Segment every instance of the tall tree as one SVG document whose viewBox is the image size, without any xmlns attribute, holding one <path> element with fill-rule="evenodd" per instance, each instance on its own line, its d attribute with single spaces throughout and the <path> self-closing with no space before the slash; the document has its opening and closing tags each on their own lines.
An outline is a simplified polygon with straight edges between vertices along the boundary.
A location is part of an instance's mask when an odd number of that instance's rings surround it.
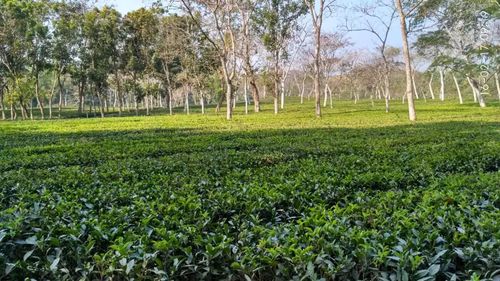
<svg viewBox="0 0 500 281">
<path fill-rule="evenodd" d="M 269 53 L 273 64 L 274 84 L 273 88 L 274 106 L 274 111 L 277 115 L 279 106 L 278 100 L 280 96 L 280 92 L 281 78 L 283 80 L 282 61 L 287 59 L 289 55 L 287 51 L 290 41 L 298 27 L 299 18 L 307 12 L 307 8 L 304 4 L 302 0 L 265 0 L 257 7 L 256 14 L 256 20 L 255 24 L 264 46 Z"/>
<path fill-rule="evenodd" d="M 173 113 L 173 100 L 176 78 L 182 69 L 181 60 L 182 54 L 189 42 L 188 34 L 186 32 L 186 25 L 191 19 L 187 16 L 170 15 L 161 17 L 159 31 L 160 37 L 157 42 L 158 46 L 156 50 L 157 63 L 159 70 L 163 79 L 164 87 L 166 91 L 168 107 L 171 116 Z"/>
<path fill-rule="evenodd" d="M 247 91 L 248 85 L 249 82 L 252 91 L 254 106 L 254 112 L 260 112 L 260 101 L 259 90 L 257 86 L 255 68 L 252 61 L 252 53 L 255 49 L 253 21 L 258 3 L 256 0 L 244 0 L 236 3 L 240 16 L 241 24 L 242 46 L 241 55 L 245 74 L 244 81 L 245 81 L 244 90 Z M 247 98 L 245 95 L 245 99 L 247 102 Z"/>
<path fill-rule="evenodd" d="M 48 24 L 50 10 L 51 8 L 48 2 L 42 1 L 32 1 L 29 6 L 29 18 L 24 20 L 27 25 L 26 36 L 28 50 L 28 56 L 27 65 L 31 68 L 30 73 L 34 83 L 36 101 L 41 113 L 41 118 L 44 119 L 44 104 L 43 97 L 40 96 L 40 90 L 39 79 L 40 73 L 49 67 L 50 34 Z"/>
<path fill-rule="evenodd" d="M 315 112 L 317 117 L 321 117 L 321 85 L 322 71 L 321 69 L 322 55 L 321 51 L 322 47 L 322 40 L 323 22 L 326 11 L 332 9 L 334 4 L 335 0 L 304 0 L 304 2 L 308 7 L 311 18 L 313 24 L 314 34 L 314 80 L 315 102 L 316 109 Z"/>
<path fill-rule="evenodd" d="M 85 19 L 84 31 L 88 42 L 89 58 L 90 64 L 88 74 L 90 85 L 91 98 L 97 97 L 99 103 L 100 115 L 104 118 L 105 105 L 108 89 L 108 76 L 113 73 L 113 61 L 114 51 L 120 37 L 119 33 L 119 29 L 121 17 L 118 11 L 112 8 L 106 6 L 101 9 L 96 8 L 86 14 Z"/>
<path fill-rule="evenodd" d="M 405 92 L 408 103 L 408 115 L 410 121 L 416 121 L 416 113 L 415 109 L 414 100 L 412 78 L 412 70 L 411 57 L 409 45 L 408 36 L 409 31 L 407 23 L 407 19 L 414 11 L 419 6 L 412 6 L 410 2 L 407 6 L 410 6 L 410 11 L 406 11 L 403 6 L 402 0 L 395 0 L 395 6 L 398 12 L 400 20 L 400 28 L 402 40 L 403 53 L 403 57 L 405 65 L 406 79 L 406 90 Z M 412 2 L 413 0 L 409 1 Z"/>
<path fill-rule="evenodd" d="M 214 1 L 202 0 L 181 0 L 182 6 L 196 24 L 198 28 L 205 38 L 212 46 L 218 55 L 224 79 L 226 90 L 226 119 L 231 121 L 233 114 L 233 105 L 232 105 L 234 90 L 234 80 L 236 76 L 237 62 L 237 51 L 236 22 L 237 8 L 235 0 L 218 0 Z"/>
<path fill-rule="evenodd" d="M 148 96 L 143 95 L 144 91 L 139 90 L 141 79 L 146 79 L 148 75 L 151 75 L 154 69 L 153 64 L 153 57 L 155 53 L 155 48 L 156 42 L 155 37 L 158 33 L 159 20 L 155 10 L 142 8 L 128 13 L 123 20 L 124 31 L 126 32 L 125 46 L 126 66 L 127 71 L 130 73 L 136 101 L 136 114 L 138 114 L 138 103 L 144 101 L 148 114 L 149 110 Z"/>
</svg>

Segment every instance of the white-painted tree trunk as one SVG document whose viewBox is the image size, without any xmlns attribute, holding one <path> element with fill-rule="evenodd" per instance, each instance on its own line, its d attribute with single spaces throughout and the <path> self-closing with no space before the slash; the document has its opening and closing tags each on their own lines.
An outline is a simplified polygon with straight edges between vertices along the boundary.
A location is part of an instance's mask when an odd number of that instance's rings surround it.
<svg viewBox="0 0 500 281">
<path fill-rule="evenodd" d="M 202 113 L 203 116 L 205 113 L 205 103 L 204 96 L 203 92 L 200 92 L 200 101 Z"/>
<path fill-rule="evenodd" d="M 499 73 L 495 73 L 495 79 L 497 91 L 498 98 L 500 101 L 500 84 L 498 74 Z"/>
<path fill-rule="evenodd" d="M 327 106 L 328 98 L 328 85 L 329 84 L 325 83 L 324 92 L 324 102 L 323 107 L 326 107 Z"/>
<path fill-rule="evenodd" d="M 415 75 L 413 72 L 412 80 L 413 88 L 416 99 L 420 99 L 416 85 L 415 79 Z"/>
<path fill-rule="evenodd" d="M 405 94 L 408 101 L 408 114 L 409 120 L 413 122 L 417 120 L 415 106 L 413 96 L 412 86 L 411 65 L 411 58 L 410 49 L 408 41 L 408 33 L 406 17 L 407 16 L 403 8 L 402 0 L 395 0 L 396 8 L 399 14 L 401 31 L 402 44 L 403 50 L 403 58 L 405 63 L 406 83 L 406 89 Z"/>
<path fill-rule="evenodd" d="M 305 103 L 304 102 L 305 86 L 305 84 L 307 77 L 305 74 L 302 82 L 301 97 L 301 104 Z"/>
<path fill-rule="evenodd" d="M 190 115 L 190 108 L 189 95 L 189 91 L 187 91 L 185 95 L 185 104 L 186 114 L 189 115 Z"/>
<path fill-rule="evenodd" d="M 434 100 L 435 98 L 435 97 L 432 85 L 434 73 L 431 73 L 431 77 L 429 81 L 429 90 L 431 95 L 431 99 Z"/>
<path fill-rule="evenodd" d="M 326 84 L 327 86 L 328 91 L 329 95 L 330 103 L 330 108 L 333 108 L 333 94 L 331 89 L 328 83 Z"/>
<path fill-rule="evenodd" d="M 467 80 L 472 90 L 474 101 L 476 103 L 478 102 L 476 90 L 470 78 L 468 77 L 467 76 Z"/>
<path fill-rule="evenodd" d="M 244 82 L 244 94 L 245 110 L 245 114 L 248 114 L 248 80 L 246 76 L 245 75 Z"/>
<path fill-rule="evenodd" d="M 481 108 L 487 107 L 483 96 L 477 86 L 476 86 L 474 81 L 468 77 L 467 78 L 469 83 L 472 89 L 474 95 Z"/>
<path fill-rule="evenodd" d="M 440 100 L 443 101 L 445 100 L 445 89 L 444 76 L 444 72 L 441 68 L 439 71 L 440 77 Z"/>
<path fill-rule="evenodd" d="M 280 108 L 283 109 L 284 109 L 285 105 L 285 79 L 287 78 L 283 78 L 283 80 L 282 78 L 280 82 L 281 94 L 280 92 L 281 96 L 281 101 Z"/>
<path fill-rule="evenodd" d="M 459 99 L 459 103 L 462 104 L 463 104 L 463 99 L 460 87 L 456 77 L 455 74 L 452 74 L 454 81 L 454 82 L 456 86 Z"/>
<path fill-rule="evenodd" d="M 390 97 L 390 84 L 389 75 L 390 74 L 386 73 L 384 79 L 384 89 L 383 91 L 385 103 L 385 109 L 386 113 L 389 113 L 390 111 L 390 101 L 389 103 Z"/>
</svg>

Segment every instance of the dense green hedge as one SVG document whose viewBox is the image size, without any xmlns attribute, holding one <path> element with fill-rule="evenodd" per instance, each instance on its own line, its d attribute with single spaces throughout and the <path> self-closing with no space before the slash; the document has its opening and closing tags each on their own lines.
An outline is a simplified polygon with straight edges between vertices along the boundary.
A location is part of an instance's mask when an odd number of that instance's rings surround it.
<svg viewBox="0 0 500 281">
<path fill-rule="evenodd" d="M 137 128 L 120 130 L 119 119 L 104 122 L 79 120 L 32 125 L 26 124 L 5 125 L 0 136 L 0 277 L 10 280 L 29 278 L 40 280 L 102 280 L 107 278 L 145 280 L 342 280 L 475 280 L 492 278 L 500 273 L 500 191 L 500 145 L 499 122 L 451 122 L 410 125 L 332 128 L 282 126 L 249 130 L 245 127 L 228 130 L 222 122 L 220 128 L 202 129 L 202 125 L 179 128 L 140 128 L 151 122 L 168 122 L 168 116 L 154 119 L 137 118 Z M 95 127 L 71 129 L 88 123 Z M 268 126 L 269 119 L 263 118 L 259 121 Z"/>
</svg>

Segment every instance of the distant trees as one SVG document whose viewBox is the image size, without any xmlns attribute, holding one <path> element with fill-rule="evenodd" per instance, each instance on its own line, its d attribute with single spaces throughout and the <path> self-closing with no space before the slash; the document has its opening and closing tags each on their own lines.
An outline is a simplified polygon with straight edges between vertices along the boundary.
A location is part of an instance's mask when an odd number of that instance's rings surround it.
<svg viewBox="0 0 500 281">
<path fill-rule="evenodd" d="M 436 28 L 423 32 L 418 38 L 415 45 L 418 51 L 431 61 L 431 70 L 438 70 L 440 78 L 440 99 L 445 100 L 445 74 L 447 70 L 451 74 L 456 88 L 460 103 L 464 102 L 458 78 L 466 79 L 470 84 L 474 100 L 482 107 L 486 107 L 485 95 L 489 94 L 489 89 L 494 87 L 494 83 L 490 82 L 498 71 L 495 67 L 495 58 L 498 58 L 498 41 L 495 46 L 493 31 L 495 19 L 498 15 L 499 7 L 491 2 L 485 1 L 455 0 L 441 0 L 433 2 L 433 7 L 426 7 L 426 19 L 434 24 Z"/>
<path fill-rule="evenodd" d="M 252 102 L 255 112 L 261 111 L 261 100 L 268 98 L 265 93 L 272 93 L 275 114 L 284 109 L 286 95 L 297 95 L 303 103 L 314 95 L 316 116 L 321 117 L 321 97 L 325 106 L 333 107 L 333 97 L 353 99 L 356 104 L 361 97 L 370 97 L 373 102 L 384 99 L 386 112 L 390 111 L 389 101 L 393 98 L 401 98 L 408 103 L 409 120 L 416 120 L 416 113 L 413 98 L 428 90 L 434 98 L 433 74 L 439 73 L 439 98 L 443 100 L 450 95 L 447 85 L 454 85 L 460 103 L 472 96 L 482 108 L 486 106 L 486 98 L 493 90 L 500 91 L 498 76 L 498 40 L 493 40 L 499 8 L 487 1 L 457 0 L 414 1 L 410 0 L 378 0 L 361 4 L 348 11 L 363 20 L 347 20 L 345 31 L 367 32 L 376 40 L 376 54 L 352 49 L 346 34 L 331 29 L 326 32 L 323 27 L 325 21 L 339 9 L 333 0 L 219 0 L 215 1 L 195 0 L 157 1 L 153 8 L 142 8 L 123 15 L 110 6 L 97 7 L 88 0 L 61 1 L 39 0 L 0 0 L 0 112 L 2 119 L 11 118 L 52 118 L 53 104 L 57 104 L 59 118 L 67 105 L 76 105 L 80 114 L 104 116 L 116 108 L 118 116 L 134 107 L 137 116 L 143 109 L 147 116 L 160 107 L 173 114 L 176 106 L 183 106 L 186 113 L 190 113 L 195 104 L 205 113 L 207 104 L 215 104 L 217 113 L 225 102 L 226 119 L 231 119 L 238 101 L 243 100 L 246 114 Z M 403 40 L 400 48 L 389 46 L 389 35 L 397 16 L 400 20 L 400 30 Z M 429 66 L 424 74 L 413 62 L 416 54 L 423 59 L 422 65 Z M 469 84 L 472 95 L 465 91 Z M 402 89 L 402 78 L 407 86 Z"/>
<path fill-rule="evenodd" d="M 390 88 L 390 77 L 393 59 L 395 53 L 393 48 L 388 45 L 389 33 L 390 35 L 394 20 L 397 16 L 397 11 L 392 2 L 389 2 L 393 0 L 378 0 L 373 4 L 369 3 L 361 6 L 357 6 L 354 10 L 361 17 L 365 19 L 365 21 L 361 21 L 361 26 L 349 26 L 346 28 L 350 31 L 364 31 L 370 33 L 376 40 L 377 44 L 377 50 L 379 51 L 382 64 L 383 88 L 383 92 L 385 103 L 385 108 L 386 112 L 390 112 L 390 106 L 389 101 L 391 97 Z"/>
</svg>

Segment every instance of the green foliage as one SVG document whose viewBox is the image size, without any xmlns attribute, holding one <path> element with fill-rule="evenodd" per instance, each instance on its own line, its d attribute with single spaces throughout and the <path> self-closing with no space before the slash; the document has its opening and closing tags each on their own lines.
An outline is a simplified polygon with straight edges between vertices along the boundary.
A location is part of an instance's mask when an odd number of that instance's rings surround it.
<svg viewBox="0 0 500 281">
<path fill-rule="evenodd" d="M 414 126 L 407 124 L 404 105 L 395 104 L 391 114 L 382 113 L 383 101 L 374 108 L 367 102 L 353 106 L 343 101 L 336 110 L 325 109 L 324 118 L 318 121 L 310 113 L 311 104 L 292 104 L 279 117 L 266 110 L 259 115 L 237 116 L 231 123 L 216 115 L 133 117 L 42 122 L 8 122 L 0 124 L 0 276 L 13 281 L 26 278 L 57 280 L 135 279 L 140 280 L 476 280 L 491 278 L 500 269 L 499 232 L 500 138 L 498 130 L 498 106 L 481 110 L 472 104 L 462 106 L 419 102 L 420 122 Z"/>
<path fill-rule="evenodd" d="M 101 91 L 107 86 L 107 82 L 108 74 L 111 73 L 115 66 L 112 62 L 116 53 L 116 47 L 119 41 L 120 35 L 120 25 L 121 17 L 117 10 L 105 6 L 101 9 L 95 9 L 85 14 L 84 25 L 84 30 L 85 38 L 88 38 L 87 49 L 88 47 L 88 59 L 89 63 L 88 76 L 89 80 Z"/>
<path fill-rule="evenodd" d="M 278 51 L 286 51 L 283 50 L 285 42 L 292 37 L 298 26 L 298 20 L 301 16 L 305 15 L 307 11 L 307 7 L 302 0 L 267 0 L 269 1 L 264 1 L 257 7 L 253 23 L 261 38 L 264 45 L 269 52 L 273 54 Z"/>
<path fill-rule="evenodd" d="M 26 101 L 33 97 L 34 89 L 34 81 L 27 77 L 17 77 L 9 86 L 12 90 L 6 95 L 6 99 L 7 103 L 12 104 L 18 101 Z"/>
</svg>

